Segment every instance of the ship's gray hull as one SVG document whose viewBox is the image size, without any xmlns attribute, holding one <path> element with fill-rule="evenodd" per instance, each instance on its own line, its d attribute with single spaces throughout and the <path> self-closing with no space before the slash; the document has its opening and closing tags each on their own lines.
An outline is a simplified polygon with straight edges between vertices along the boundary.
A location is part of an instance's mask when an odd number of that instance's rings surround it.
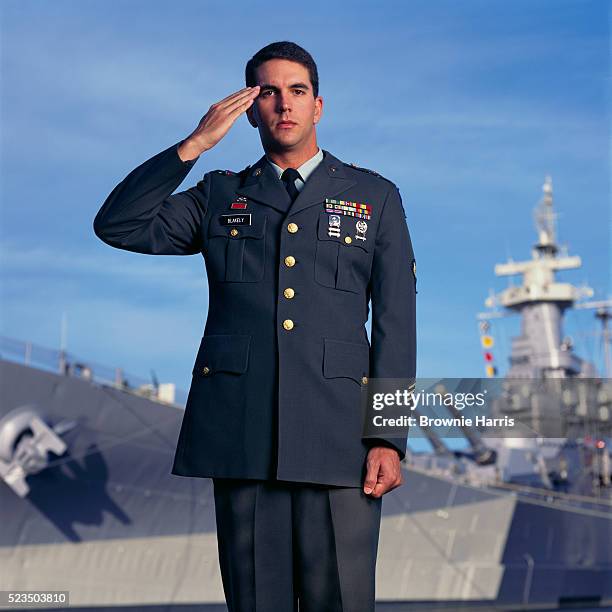
<svg viewBox="0 0 612 612">
<path fill-rule="evenodd" d="M 71 608 L 142 607 L 222 610 L 224 601 L 218 566 L 213 497 L 210 480 L 172 476 L 170 471 L 183 410 L 115 389 L 1 360 L 0 369 L 2 416 L 23 406 L 35 407 L 50 425 L 72 419 L 77 425 L 62 437 L 70 449 L 67 455 L 53 458 L 50 467 L 27 477 L 30 493 L 22 499 L 5 483 L 0 483 L 0 508 L 3 528 L 0 532 L 0 590 L 69 590 Z M 612 515 L 597 504 L 573 504 L 465 484 L 430 471 L 405 467 L 405 484 L 384 497 L 377 577 L 377 597 L 380 611 L 430 607 L 555 606 L 577 601 L 599 605 L 612 601 Z"/>
</svg>

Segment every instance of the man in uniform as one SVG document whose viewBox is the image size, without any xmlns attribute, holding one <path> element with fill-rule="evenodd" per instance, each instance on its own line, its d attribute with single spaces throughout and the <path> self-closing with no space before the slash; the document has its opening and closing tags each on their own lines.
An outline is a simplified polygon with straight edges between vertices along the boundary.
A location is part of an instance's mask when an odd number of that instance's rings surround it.
<svg viewBox="0 0 612 612">
<path fill-rule="evenodd" d="M 211 106 L 193 133 L 143 163 L 115 187 L 93 220 L 95 234 L 108 245 L 134 252 L 161 255 L 204 255 L 210 298 L 207 321 L 192 373 L 193 377 L 174 460 L 173 475 L 213 478 L 221 575 L 228 607 L 231 612 L 291 612 L 299 606 L 300 612 L 365 612 L 374 610 L 374 586 L 382 495 L 402 483 L 400 461 L 405 455 L 406 436 L 365 437 L 360 399 L 369 377 L 412 378 L 416 375 L 415 262 L 403 206 L 396 186 L 378 174 L 346 164 L 318 146 L 315 127 L 323 114 L 316 66 L 310 54 L 294 43 L 279 41 L 261 49 L 246 65 L 246 87 Z M 258 129 L 265 155 L 241 172 L 210 171 L 196 186 L 172 195 L 199 157 L 221 140 L 237 118 L 245 112 L 251 125 Z M 372 301 L 372 328 L 369 342 L 365 327 Z"/>
</svg>

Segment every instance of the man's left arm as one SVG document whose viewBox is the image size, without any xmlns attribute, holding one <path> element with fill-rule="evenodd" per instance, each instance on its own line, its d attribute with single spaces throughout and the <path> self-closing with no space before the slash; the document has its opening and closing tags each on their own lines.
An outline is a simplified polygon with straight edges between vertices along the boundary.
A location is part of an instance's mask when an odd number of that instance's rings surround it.
<svg viewBox="0 0 612 612">
<path fill-rule="evenodd" d="M 413 381 L 416 375 L 416 287 L 415 258 L 402 201 L 398 190 L 392 183 L 381 213 L 376 239 L 369 291 L 372 302 L 372 325 L 370 359 L 370 378 L 393 378 Z M 366 476 L 364 482 L 364 491 L 374 497 L 378 497 L 402 484 L 400 461 L 405 455 L 408 432 L 407 426 L 392 436 L 381 436 L 362 438 L 369 447 L 366 463 Z"/>
</svg>

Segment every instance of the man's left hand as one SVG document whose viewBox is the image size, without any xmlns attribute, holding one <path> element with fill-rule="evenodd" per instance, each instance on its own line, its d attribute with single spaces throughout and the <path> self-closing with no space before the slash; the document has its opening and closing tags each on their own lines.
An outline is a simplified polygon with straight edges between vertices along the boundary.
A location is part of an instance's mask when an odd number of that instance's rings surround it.
<svg viewBox="0 0 612 612">
<path fill-rule="evenodd" d="M 371 448 L 368 453 L 366 461 L 366 474 L 364 482 L 364 492 L 373 497 L 380 497 L 389 491 L 403 484 L 399 456 L 397 451 L 391 448 L 383 447 L 380 446 Z"/>
</svg>

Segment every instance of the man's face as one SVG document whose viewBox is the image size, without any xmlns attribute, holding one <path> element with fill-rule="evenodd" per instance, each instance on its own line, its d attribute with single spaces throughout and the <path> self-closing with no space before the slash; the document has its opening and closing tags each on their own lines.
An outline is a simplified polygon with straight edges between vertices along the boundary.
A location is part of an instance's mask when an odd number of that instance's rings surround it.
<svg viewBox="0 0 612 612">
<path fill-rule="evenodd" d="M 321 97 L 314 98 L 308 68 L 298 63 L 283 59 L 272 59 L 262 64 L 256 71 L 256 84 L 260 86 L 260 92 L 254 103 L 246 112 L 252 127 L 258 127 L 263 146 L 268 149 L 281 151 L 296 150 L 316 144 L 315 124 L 320 120 L 323 102 Z"/>
</svg>

